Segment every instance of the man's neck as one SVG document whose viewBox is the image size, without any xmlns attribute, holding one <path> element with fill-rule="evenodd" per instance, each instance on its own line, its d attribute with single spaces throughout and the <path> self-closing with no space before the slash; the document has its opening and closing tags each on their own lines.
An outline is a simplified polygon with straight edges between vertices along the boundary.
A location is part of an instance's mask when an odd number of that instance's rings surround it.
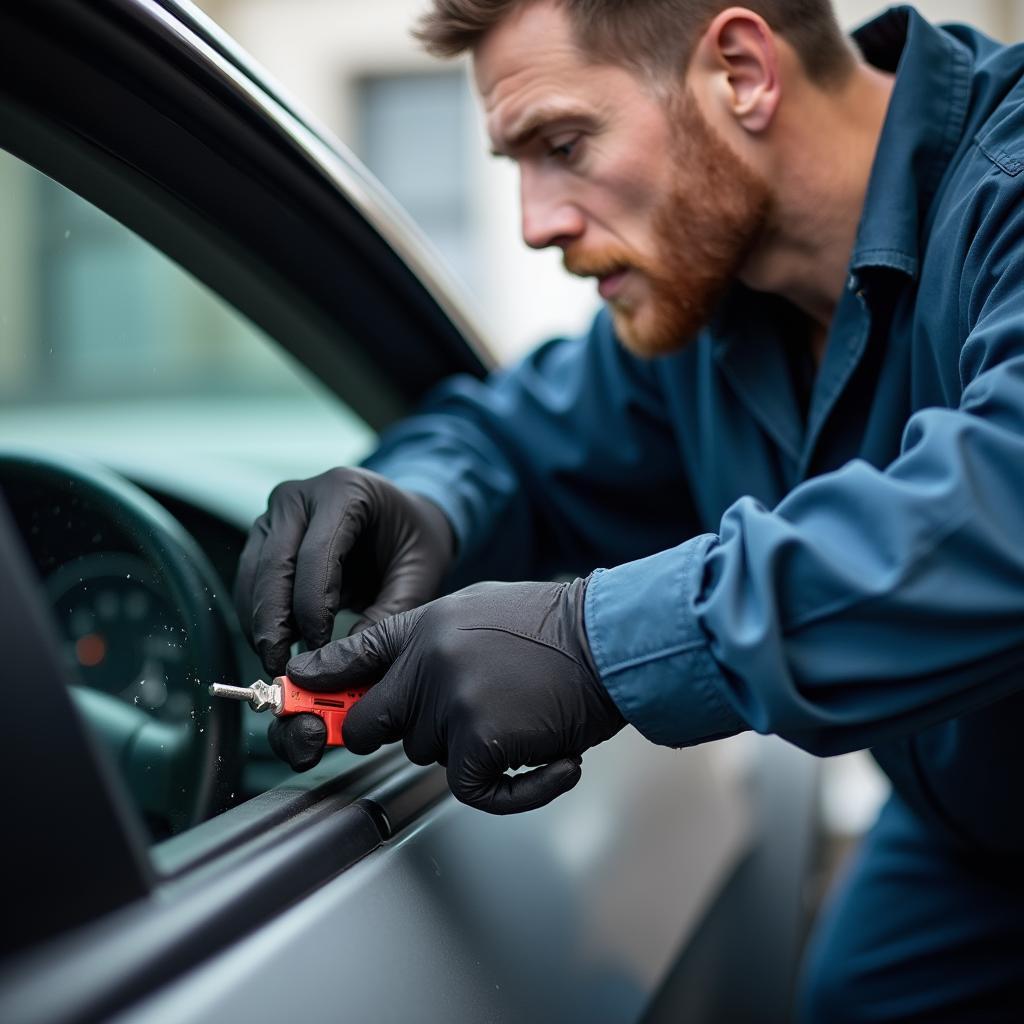
<svg viewBox="0 0 1024 1024">
<path fill-rule="evenodd" d="M 824 93 L 807 86 L 781 119 L 774 149 L 779 155 L 775 177 L 776 187 L 771 218 L 760 244 L 741 274 L 744 283 L 755 289 L 782 295 L 803 311 L 826 332 L 847 279 L 849 262 L 862 212 L 872 166 L 895 78 L 862 63 L 839 92 Z"/>
</svg>

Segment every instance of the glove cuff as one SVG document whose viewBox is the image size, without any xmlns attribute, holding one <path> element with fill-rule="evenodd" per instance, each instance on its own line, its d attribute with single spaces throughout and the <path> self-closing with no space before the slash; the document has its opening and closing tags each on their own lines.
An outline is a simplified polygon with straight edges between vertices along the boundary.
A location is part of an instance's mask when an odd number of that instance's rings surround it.
<svg viewBox="0 0 1024 1024">
<path fill-rule="evenodd" d="M 457 544 L 455 531 L 447 515 L 439 505 L 425 496 L 412 491 L 404 491 L 407 497 L 421 518 L 424 527 L 437 541 L 445 557 L 445 571 L 450 567 L 457 553 Z"/>
<path fill-rule="evenodd" d="M 593 689 L 607 711 L 610 721 L 624 725 L 626 720 L 604 685 L 592 654 L 586 628 L 585 603 L 586 591 L 593 574 L 583 578 L 578 578 L 568 585 L 567 599 L 570 603 L 575 629 L 578 650 L 581 658 L 588 670 L 593 683 Z"/>
</svg>

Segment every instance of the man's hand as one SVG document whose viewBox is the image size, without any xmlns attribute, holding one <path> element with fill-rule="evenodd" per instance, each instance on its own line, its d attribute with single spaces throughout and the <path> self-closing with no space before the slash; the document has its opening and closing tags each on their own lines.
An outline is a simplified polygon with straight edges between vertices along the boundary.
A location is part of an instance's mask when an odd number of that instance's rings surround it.
<svg viewBox="0 0 1024 1024">
<path fill-rule="evenodd" d="M 402 738 L 407 755 L 415 764 L 445 764 L 452 794 L 469 805 L 498 814 L 538 808 L 573 787 L 580 780 L 582 752 L 613 735 L 626 723 L 594 671 L 583 623 L 585 579 L 567 583 L 482 583 L 383 621 L 352 636 L 291 659 L 286 672 L 295 683 L 312 690 L 337 690 L 356 683 L 375 684 L 349 713 L 342 729 L 347 748 L 363 755 Z M 277 748 L 289 761 L 308 759 L 318 738 L 300 736 L 297 723 L 294 737 Z M 509 778 L 504 772 L 523 766 L 535 769 Z"/>
<path fill-rule="evenodd" d="M 338 468 L 307 480 L 284 482 L 271 493 L 267 511 L 254 523 L 239 563 L 234 597 L 243 629 L 271 676 L 283 674 L 292 643 L 302 638 L 312 650 L 330 641 L 336 614 L 343 607 L 363 614 L 353 631 L 431 600 L 453 556 L 454 538 L 445 514 L 429 500 L 401 489 L 379 475 L 363 469 Z"/>
</svg>

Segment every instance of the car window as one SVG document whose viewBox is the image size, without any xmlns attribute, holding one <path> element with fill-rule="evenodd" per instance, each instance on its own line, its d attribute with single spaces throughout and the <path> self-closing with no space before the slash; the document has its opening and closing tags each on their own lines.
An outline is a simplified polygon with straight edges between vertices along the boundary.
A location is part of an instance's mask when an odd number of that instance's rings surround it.
<svg viewBox="0 0 1024 1024">
<path fill-rule="evenodd" d="M 375 432 L 269 337 L 170 259 L 94 206 L 9 153 L 0 150 L 0 453 L 44 452 L 75 465 L 100 464 L 146 490 L 174 514 L 211 560 L 225 592 L 209 596 L 230 614 L 228 591 L 246 526 L 265 508 L 268 491 L 279 482 L 358 460 L 373 447 Z M 196 709 L 201 680 L 185 677 L 187 632 L 157 570 L 82 507 L 70 508 L 0 477 L 39 574 L 60 635 L 84 720 L 110 748 L 154 840 L 179 831 L 188 823 L 180 810 L 163 814 L 151 780 L 161 772 L 160 751 L 176 739 L 206 727 Z M 285 779 L 289 771 L 273 759 L 265 740 L 267 719 L 243 708 L 244 771 L 221 801 L 227 807 Z M 137 741 L 129 759 L 108 734 L 142 721 L 152 750 Z M 239 641 L 239 681 L 249 683 L 259 666 Z M 190 780 L 183 776 L 172 781 L 183 793 Z"/>
</svg>

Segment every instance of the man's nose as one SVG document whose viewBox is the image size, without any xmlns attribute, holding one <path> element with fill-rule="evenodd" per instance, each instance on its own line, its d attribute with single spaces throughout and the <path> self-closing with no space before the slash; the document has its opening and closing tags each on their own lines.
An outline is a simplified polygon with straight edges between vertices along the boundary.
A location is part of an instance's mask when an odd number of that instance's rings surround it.
<svg viewBox="0 0 1024 1024">
<path fill-rule="evenodd" d="M 563 195 L 559 195 L 524 173 L 521 179 L 521 190 L 522 236 L 525 243 L 532 248 L 541 249 L 556 245 L 562 248 L 583 234 L 585 226 L 585 219 L 580 207 Z"/>
</svg>

